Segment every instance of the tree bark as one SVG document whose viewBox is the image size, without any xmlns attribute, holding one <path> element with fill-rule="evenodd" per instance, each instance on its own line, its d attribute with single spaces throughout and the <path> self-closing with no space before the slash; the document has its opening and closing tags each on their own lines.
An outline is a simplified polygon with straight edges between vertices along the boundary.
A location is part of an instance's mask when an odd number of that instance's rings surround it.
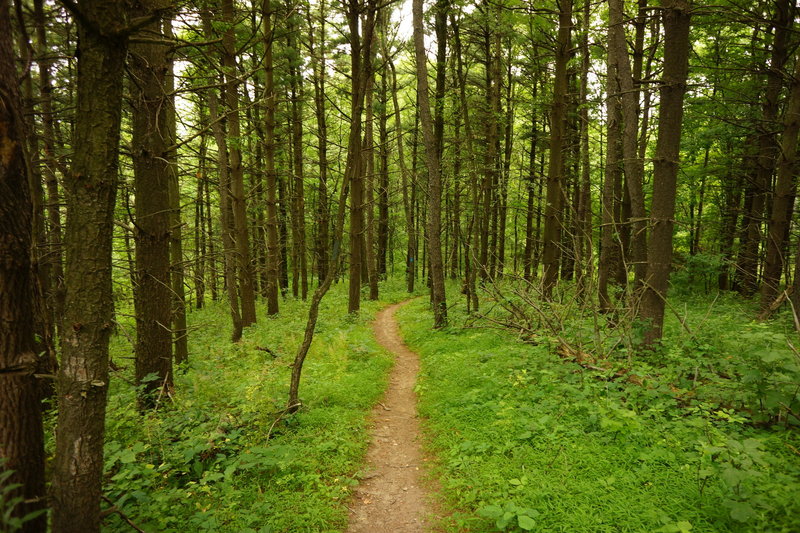
<svg viewBox="0 0 800 533">
<path fill-rule="evenodd" d="M 397 77 L 395 67 L 391 58 L 388 59 L 392 77 L 392 97 L 394 109 L 395 135 L 397 141 L 398 163 L 400 167 L 401 184 L 407 236 L 406 269 L 407 292 L 413 293 L 414 287 L 414 281 L 416 238 L 413 213 L 413 203 L 409 194 L 409 176 L 405 159 L 400 110 L 397 94 Z"/>
<path fill-rule="evenodd" d="M 762 239 L 762 226 L 767 197 L 769 191 L 777 153 L 775 126 L 779 108 L 779 98 L 783 83 L 783 70 L 787 59 L 789 39 L 793 18 L 790 0 L 777 0 L 776 5 L 777 12 L 773 22 L 775 30 L 764 96 L 762 102 L 762 121 L 758 128 L 758 148 L 755 171 L 749 193 L 751 200 L 749 204 L 750 209 L 744 215 L 744 227 L 737 264 L 739 278 L 738 289 L 744 295 L 749 296 L 754 294 L 758 287 L 759 250 Z"/>
<path fill-rule="evenodd" d="M 113 326 L 112 255 L 113 212 L 116 199 L 123 73 L 127 49 L 128 21 L 133 11 L 128 4 L 107 0 L 87 0 L 80 3 L 77 19 L 80 45 L 77 80 L 77 100 L 72 167 L 65 179 L 67 218 L 65 237 L 66 265 L 66 287 L 62 360 L 58 376 L 58 415 L 52 496 L 53 507 L 52 526 L 55 533 L 92 533 L 100 530 L 100 503 L 103 462 L 104 423 L 108 385 L 108 345 Z"/>
<path fill-rule="evenodd" d="M 422 17 L 422 0 L 413 0 L 412 5 L 414 39 L 420 119 L 422 129 L 428 174 L 429 188 L 428 221 L 428 246 L 430 255 L 432 302 L 434 313 L 434 327 L 441 328 L 447 324 L 447 312 L 442 254 L 440 238 L 441 226 L 441 197 L 442 193 L 440 169 L 440 164 L 430 107 L 426 52 L 424 41 L 424 31 Z"/>
<path fill-rule="evenodd" d="M 654 175 L 653 204 L 651 215 L 652 232 L 648 245 L 648 262 L 647 277 L 642 296 L 641 318 L 648 322 L 644 337 L 644 345 L 651 345 L 661 339 L 668 283 L 671 266 L 673 233 L 684 97 L 688 72 L 690 13 L 691 8 L 689 0 L 662 0 L 665 37 L 663 78 L 659 93 L 660 99 L 658 137 L 654 162 Z"/>
<path fill-rule="evenodd" d="M 370 71 L 365 89 L 365 114 L 364 137 L 362 156 L 364 162 L 365 194 L 365 229 L 364 252 L 363 256 L 366 263 L 367 278 L 369 287 L 369 299 L 375 301 L 379 296 L 377 257 L 375 247 L 375 218 L 374 214 L 375 182 L 374 118 L 373 97 L 375 78 L 374 68 L 370 65 Z M 369 62 L 374 63 L 374 47 L 371 43 L 370 47 L 372 51 L 369 57 Z"/>
<path fill-rule="evenodd" d="M 618 231 L 617 221 L 618 201 L 615 185 L 621 181 L 620 153 L 620 141 L 621 105 L 616 72 L 616 65 L 611 52 L 608 53 L 606 87 L 607 145 L 601 203 L 601 243 L 598 270 L 598 293 L 601 312 L 610 312 L 614 307 L 614 303 L 609 294 L 609 284 L 614 284 L 615 274 L 621 267 L 623 253 L 616 235 Z"/>
<path fill-rule="evenodd" d="M 780 277 L 787 259 L 784 254 L 791 213 L 790 207 L 793 203 L 796 187 L 795 176 L 798 135 L 800 131 L 800 62 L 797 62 L 791 81 L 791 90 L 784 118 L 784 128 L 781 140 L 778 169 L 767 241 L 767 253 L 763 273 L 763 283 L 761 289 L 761 311 L 766 310 L 778 295 Z"/>
<path fill-rule="evenodd" d="M 131 83 L 132 127 L 132 153 L 136 201 L 135 206 L 136 281 L 134 285 L 136 310 L 135 378 L 139 393 L 138 402 L 141 409 L 155 408 L 162 395 L 170 393 L 172 386 L 172 338 L 169 326 L 171 318 L 169 184 L 170 172 L 167 154 L 171 139 L 167 122 L 166 77 L 168 66 L 166 44 L 148 42 L 131 44 L 128 64 Z M 163 38 L 160 19 L 156 19 L 142 29 L 140 35 L 147 39 Z"/>
<path fill-rule="evenodd" d="M 380 33 L 382 56 L 381 82 L 378 95 L 380 112 L 379 117 L 379 150 L 378 191 L 377 250 L 377 274 L 384 280 L 387 274 L 387 256 L 389 248 L 389 160 L 389 137 L 387 124 L 388 120 L 388 83 L 389 71 L 388 64 L 389 60 L 385 45 L 387 16 L 385 11 L 380 14 L 378 25 Z"/>
<path fill-rule="evenodd" d="M 363 41 L 359 31 L 359 17 L 361 6 L 358 0 L 348 0 L 346 5 L 351 55 L 351 83 L 350 128 L 346 167 L 345 171 L 348 175 L 351 189 L 350 214 L 350 256 L 348 312 L 355 313 L 360 309 L 361 276 L 364 233 L 363 207 L 364 201 L 364 183 L 361 150 L 362 146 L 361 131 L 361 118 L 364 108 L 365 90 L 371 69 L 371 53 L 375 11 L 373 0 L 369 0 L 369 19 L 365 23 Z"/>
<path fill-rule="evenodd" d="M 270 0 L 265 0 L 263 17 L 265 50 L 264 61 L 265 78 L 264 95 L 266 104 L 265 109 L 265 145 L 264 149 L 267 198 L 266 202 L 267 218 L 267 283 L 266 287 L 267 309 L 268 315 L 276 315 L 279 311 L 278 295 L 280 262 L 279 255 L 277 193 L 277 174 L 275 168 L 275 113 L 276 105 L 273 66 L 273 43 L 274 39 L 273 14 Z"/>
<path fill-rule="evenodd" d="M 303 341 L 299 347 L 293 363 L 287 407 L 287 412 L 296 412 L 302 405 L 299 396 L 299 388 L 304 362 L 311 346 L 318 317 L 319 305 L 330 287 L 335 277 L 339 262 L 338 254 L 341 249 L 340 244 L 343 238 L 346 209 L 346 202 L 351 179 L 353 174 L 345 172 L 341 186 L 337 213 L 335 223 L 333 256 L 328 265 L 328 271 L 323 281 L 315 291 L 311 300 Z M 368 0 L 364 28 L 364 34 L 365 42 L 371 42 L 374 29 L 375 18 L 378 8 L 375 0 Z M 358 155 L 350 151 L 361 151 L 360 142 L 353 142 L 354 133 L 351 128 L 347 162 L 351 162 L 351 157 Z M 350 6 L 351 9 L 357 10 L 358 6 L 355 0 Z M 365 82 L 365 77 L 355 83 L 360 84 Z M 352 169 L 348 164 L 347 169 Z"/>
<path fill-rule="evenodd" d="M 179 364 L 188 360 L 188 331 L 186 314 L 185 275 L 183 252 L 183 231 L 180 188 L 178 175 L 177 128 L 175 101 L 174 62 L 174 51 L 167 54 L 166 88 L 167 98 L 166 102 L 167 126 L 170 148 L 165 155 L 168 165 L 169 203 L 170 249 L 172 300 L 172 310 L 171 317 L 174 361 Z M 164 17 L 163 22 L 163 32 L 169 41 L 173 38 L 171 17 Z"/>
<path fill-rule="evenodd" d="M 583 6 L 581 48 L 580 103 L 579 113 L 580 129 L 580 165 L 581 173 L 579 197 L 576 214 L 578 230 L 576 237 L 576 291 L 579 298 L 585 299 L 588 287 L 593 277 L 594 265 L 592 238 L 592 215 L 590 154 L 589 131 L 590 124 L 588 90 L 588 83 L 591 60 L 591 52 L 589 46 L 589 39 L 591 8 L 589 0 L 585 0 Z"/>
<path fill-rule="evenodd" d="M 226 133 L 220 119 L 219 100 L 214 89 L 210 89 L 207 94 L 207 98 L 212 129 L 217 147 L 217 157 L 219 177 L 220 222 L 223 250 L 223 270 L 226 291 L 228 295 L 232 324 L 232 342 L 238 342 L 241 338 L 243 328 L 238 293 L 236 286 L 235 228 L 231 195 L 229 155 Z M 206 34 L 209 39 L 213 38 L 212 22 L 208 10 L 201 13 Z"/>
<path fill-rule="evenodd" d="M 8 493 L 9 498 L 22 497 L 24 502 L 15 508 L 12 516 L 21 517 L 46 507 L 44 442 L 39 381 L 35 376 L 39 364 L 34 335 L 34 322 L 36 299 L 34 272 L 32 262 L 33 247 L 32 220 L 33 208 L 29 192 L 30 176 L 24 154 L 25 126 L 13 51 L 10 3 L 6 0 L 0 0 L 0 295 L 0 419 L 0 470 L 14 470 L 14 474 L 0 485 L 0 489 L 5 489 L 11 484 L 21 484 L 19 488 Z M 24 524 L 22 531 L 26 533 L 46 531 L 47 515 L 42 515 Z"/>
<path fill-rule="evenodd" d="M 246 204 L 240 144 L 242 139 L 241 137 L 239 111 L 239 86 L 235 55 L 236 49 L 234 10 L 233 0 L 220 0 L 220 4 L 223 20 L 229 25 L 222 37 L 223 50 L 222 65 L 225 75 L 225 94 L 228 134 L 232 141 L 228 146 L 230 173 L 230 192 L 232 204 L 237 267 L 242 326 L 246 327 L 256 323 L 255 296 L 247 223 Z"/>
<path fill-rule="evenodd" d="M 319 176 L 317 195 L 317 236 L 316 247 L 318 284 L 322 283 L 327 275 L 328 269 L 330 240 L 329 231 L 330 221 L 327 176 L 328 172 L 327 137 L 327 124 L 325 106 L 325 42 L 326 38 L 325 27 L 326 12 L 324 0 L 320 0 L 319 11 L 320 43 L 315 47 L 315 31 L 310 12 L 308 14 L 309 34 L 309 48 L 312 71 L 312 81 L 314 88 L 315 113 L 317 125 L 317 145 Z"/>
<path fill-rule="evenodd" d="M 544 269 L 543 286 L 544 296 L 549 298 L 556 283 L 559 270 L 563 196 L 562 185 L 564 177 L 564 147 L 565 125 L 568 86 L 567 65 L 570 55 L 572 16 L 572 0 L 559 0 L 559 26 L 557 38 L 550 138 L 550 160 L 547 181 L 547 201 L 545 211 L 544 243 L 543 258 Z"/>
<path fill-rule="evenodd" d="M 473 131 L 466 94 L 466 75 L 464 70 L 460 32 L 460 27 L 452 14 L 450 18 L 453 31 L 454 53 L 456 61 L 456 74 L 458 85 L 459 110 L 464 123 L 466 150 L 470 181 L 472 209 L 464 250 L 465 264 L 465 273 L 464 288 L 467 298 L 466 306 L 468 313 L 479 310 L 479 303 L 477 295 L 476 284 L 478 265 L 478 255 L 475 251 L 479 245 L 480 234 L 479 201 L 480 194 L 475 153 L 473 145 Z"/>
<path fill-rule="evenodd" d="M 610 18 L 609 35 L 609 53 L 613 54 L 619 90 L 621 95 L 623 124 L 622 143 L 623 166 L 627 190 L 630 200 L 631 218 L 630 222 L 631 232 L 630 257 L 635 276 L 635 290 L 639 289 L 644 280 L 647 268 L 646 260 L 647 252 L 647 228 L 643 184 L 644 166 L 638 155 L 638 140 L 639 126 L 638 122 L 639 92 L 635 86 L 630 64 L 625 36 L 623 4 L 622 0 L 609 0 L 609 14 Z"/>
<path fill-rule="evenodd" d="M 294 182 L 292 202 L 293 242 L 294 254 L 298 263 L 294 265 L 294 274 L 295 278 L 299 277 L 300 293 L 302 300 L 306 300 L 308 292 L 308 284 L 305 219 L 305 209 L 303 143 L 302 99 L 302 75 L 295 64 L 291 62 L 290 66 L 293 158 Z M 296 25 L 291 24 L 287 35 L 289 48 L 297 49 Z"/>
</svg>

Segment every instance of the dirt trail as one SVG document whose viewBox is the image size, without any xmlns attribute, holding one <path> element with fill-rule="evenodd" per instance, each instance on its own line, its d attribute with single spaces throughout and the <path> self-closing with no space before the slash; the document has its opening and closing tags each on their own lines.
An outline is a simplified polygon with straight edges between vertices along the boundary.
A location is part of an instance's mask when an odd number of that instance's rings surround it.
<svg viewBox="0 0 800 533">
<path fill-rule="evenodd" d="M 356 489 L 350 511 L 349 533 L 379 533 L 384 532 L 401 533 L 422 532 L 430 529 L 432 508 L 425 483 L 422 479 L 424 458 L 420 445 L 419 423 L 416 411 L 416 396 L 413 390 L 419 368 L 418 356 L 406 347 L 401 338 L 394 315 L 396 310 L 407 302 L 388 306 L 377 315 L 373 328 L 378 342 L 395 356 L 396 361 L 384 399 L 374 409 L 372 415 L 372 441 L 367 453 L 368 468 L 360 486 Z"/>
</svg>

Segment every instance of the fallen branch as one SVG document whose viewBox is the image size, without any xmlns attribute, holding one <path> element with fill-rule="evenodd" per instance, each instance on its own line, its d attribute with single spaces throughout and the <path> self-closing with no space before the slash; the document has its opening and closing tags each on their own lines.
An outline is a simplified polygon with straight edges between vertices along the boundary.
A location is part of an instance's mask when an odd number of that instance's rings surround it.
<svg viewBox="0 0 800 533">
<path fill-rule="evenodd" d="M 146 533 L 146 531 L 141 528 L 134 523 L 130 517 L 129 517 L 116 505 L 106 496 L 102 496 L 103 500 L 110 504 L 111 507 L 101 512 L 101 519 L 112 514 L 117 514 L 130 526 L 136 531 L 140 533 Z"/>
<path fill-rule="evenodd" d="M 255 346 L 257 347 L 255 347 L 256 350 L 265 352 L 272 356 L 274 358 L 278 358 L 279 354 L 275 352 L 268 347 Z"/>
<path fill-rule="evenodd" d="M 767 319 L 789 298 L 795 287 L 790 286 L 779 295 L 766 309 L 761 312 L 757 318 L 760 322 Z"/>
</svg>

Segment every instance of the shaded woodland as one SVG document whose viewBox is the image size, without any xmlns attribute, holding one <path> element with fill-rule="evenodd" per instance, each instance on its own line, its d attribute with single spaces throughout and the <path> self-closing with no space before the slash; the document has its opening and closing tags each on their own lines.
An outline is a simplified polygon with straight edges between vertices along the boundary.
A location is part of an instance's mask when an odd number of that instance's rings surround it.
<svg viewBox="0 0 800 533">
<path fill-rule="evenodd" d="M 661 355 L 665 315 L 678 314 L 669 289 L 712 298 L 733 292 L 751 304 L 750 319 L 800 325 L 800 236 L 797 230 L 797 148 L 800 129 L 800 66 L 797 6 L 793 0 L 728 0 L 708 6 L 688 0 L 525 0 L 412 2 L 240 0 L 0 0 L 0 449 L 3 495 L 23 531 L 96 532 L 105 518 L 103 452 L 109 385 L 125 366 L 124 387 L 134 392 L 136 416 L 149 417 L 183 394 L 174 376 L 193 361 L 192 313 L 224 307 L 227 325 L 214 333 L 234 345 L 255 328 L 267 328 L 289 308 L 303 314 L 302 337 L 287 355 L 291 373 L 279 419 L 303 409 L 303 372 L 327 292 L 344 286 L 341 314 L 358 314 L 365 301 L 378 301 L 386 281 L 402 279 L 406 291 L 429 296 L 435 330 L 456 326 L 447 311 L 464 308 L 470 324 L 481 322 L 531 338 L 548 329 L 562 351 L 580 360 L 583 349 L 563 335 L 563 304 L 610 336 L 620 332 L 621 360 Z M 799 419 L 796 392 L 768 415 L 770 423 Z M 131 361 L 110 360 L 108 346 L 123 337 L 132 345 Z"/>
</svg>

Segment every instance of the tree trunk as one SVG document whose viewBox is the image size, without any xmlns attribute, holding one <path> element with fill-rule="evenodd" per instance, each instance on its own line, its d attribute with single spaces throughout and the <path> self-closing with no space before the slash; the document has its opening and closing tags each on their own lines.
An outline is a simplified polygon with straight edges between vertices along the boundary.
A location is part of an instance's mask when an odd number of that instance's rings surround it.
<svg viewBox="0 0 800 533">
<path fill-rule="evenodd" d="M 330 240 L 329 233 L 330 220 L 329 215 L 327 175 L 328 171 L 327 150 L 327 126 L 325 106 L 325 36 L 325 1 L 321 0 L 319 5 L 320 13 L 317 23 L 320 27 L 320 43 L 316 49 L 314 42 L 315 30 L 310 11 L 308 15 L 309 29 L 308 33 L 314 91 L 315 112 L 317 125 L 317 145 L 319 176 L 317 199 L 317 240 L 316 244 L 317 256 L 317 273 L 320 285 L 325 280 L 328 270 Z"/>
<path fill-rule="evenodd" d="M 127 48 L 127 31 L 123 26 L 132 12 L 116 1 L 96 0 L 80 2 L 80 16 L 76 16 L 80 45 L 77 81 L 77 103 L 71 172 L 64 177 L 67 207 L 67 220 L 65 238 L 66 264 L 66 286 L 62 361 L 58 376 L 58 414 L 52 495 L 53 509 L 52 524 L 54 533 L 91 533 L 99 531 L 105 411 L 108 386 L 108 345 L 113 328 L 112 253 L 113 216 L 118 177 L 118 148 L 120 129 L 123 73 Z"/>
<path fill-rule="evenodd" d="M 744 215 L 744 230 L 737 263 L 737 271 L 739 275 L 739 291 L 746 296 L 754 294 L 758 287 L 758 274 L 759 250 L 762 239 L 762 226 L 767 197 L 775 164 L 777 149 L 775 126 L 779 108 L 779 98 L 783 83 L 783 71 L 787 58 L 789 37 L 793 18 L 790 0 L 777 0 L 776 5 L 777 11 L 774 22 L 775 31 L 767 77 L 765 92 L 762 102 L 763 113 L 758 135 L 758 152 L 753 180 L 749 192 L 751 196 L 750 209 Z"/>
<path fill-rule="evenodd" d="M 644 337 L 644 344 L 651 345 L 661 338 L 665 306 L 672 255 L 672 246 L 684 96 L 688 71 L 690 15 L 690 3 L 686 0 L 662 0 L 665 36 L 663 78 L 659 93 L 660 100 L 658 136 L 654 161 L 653 206 L 651 212 L 652 231 L 648 246 L 648 264 L 646 284 L 643 291 L 641 307 L 641 318 L 649 322 Z"/>
<path fill-rule="evenodd" d="M 325 278 L 313 294 L 310 305 L 303 340 L 297 352 L 293 363 L 287 407 L 287 412 L 296 412 L 302 405 L 299 396 L 299 388 L 304 362 L 312 343 L 318 316 L 319 306 L 335 277 L 339 259 L 338 255 L 339 247 L 334 245 L 334 255 L 329 263 L 328 271 Z M 336 224 L 333 238 L 336 243 L 341 243 L 343 237 L 347 196 L 352 174 L 345 172 L 340 190 Z M 377 8 L 375 0 L 368 0 L 364 28 L 365 42 L 371 42 Z M 360 143 L 352 142 L 348 147 L 348 162 L 352 161 L 353 156 L 357 157 L 357 153 L 361 148 Z M 358 10 L 358 4 L 354 1 L 349 7 L 355 14 Z M 364 76 L 353 84 L 362 85 L 366 81 Z M 369 57 L 369 52 L 365 50 L 365 57 Z M 351 128 L 351 142 L 354 133 Z M 361 71 L 362 76 L 368 74 Z"/>
<path fill-rule="evenodd" d="M 140 409 L 155 408 L 163 395 L 169 395 L 172 387 L 172 336 L 168 326 L 171 320 L 169 182 L 170 172 L 167 154 L 171 140 L 168 124 L 166 95 L 167 49 L 163 44 L 137 43 L 130 46 L 129 62 L 132 114 L 132 153 L 136 201 L 135 205 L 136 281 L 134 285 L 136 311 L 135 378 L 139 393 L 138 400 Z M 154 35 L 163 37 L 160 18 L 141 29 L 147 37 Z"/>
<path fill-rule="evenodd" d="M 180 189 L 178 174 L 177 135 L 177 126 L 175 104 L 174 62 L 174 53 L 169 53 L 167 57 L 168 63 L 166 75 L 167 101 L 167 124 L 170 148 L 165 155 L 168 165 L 170 243 L 172 302 L 172 314 L 171 318 L 173 342 L 174 361 L 179 364 L 188 360 L 188 331 L 186 314 L 185 275 L 183 252 L 183 238 Z M 171 18 L 164 18 L 163 23 L 163 31 L 168 40 L 173 39 Z"/>
<path fill-rule="evenodd" d="M 265 50 L 264 61 L 265 78 L 264 95 L 266 103 L 265 110 L 265 145 L 264 149 L 267 196 L 266 204 L 267 216 L 267 278 L 266 288 L 267 310 L 268 315 L 276 315 L 279 311 L 278 294 L 280 261 L 279 256 L 277 190 L 277 174 L 275 168 L 275 112 L 276 106 L 275 89 L 273 75 L 273 43 L 274 39 L 273 18 L 273 13 L 270 0 L 265 0 L 263 17 Z"/>
<path fill-rule="evenodd" d="M 228 295 L 232 322 L 232 342 L 238 342 L 241 338 L 243 325 L 241 317 L 238 292 L 236 286 L 235 234 L 230 186 L 230 169 L 226 134 L 220 119 L 219 101 L 215 89 L 210 89 L 207 95 L 211 125 L 217 148 L 219 183 L 221 233 L 223 248 L 223 270 L 226 291 Z M 213 38 L 212 24 L 209 12 L 204 10 L 201 14 L 206 35 L 209 39 Z"/>
<path fill-rule="evenodd" d="M 489 245 L 492 234 L 496 239 L 496 231 L 492 231 L 492 220 L 496 224 L 495 197 L 498 181 L 499 164 L 498 160 L 499 136 L 499 119 L 501 111 L 500 96 L 501 92 L 500 39 L 499 28 L 495 27 L 493 31 L 489 28 L 485 29 L 484 48 L 486 64 L 485 77 L 486 99 L 488 106 L 486 121 L 486 142 L 483 178 L 481 182 L 482 210 L 480 221 L 480 271 L 481 279 L 489 279 L 493 275 L 492 266 L 495 258 L 494 249 Z M 495 26 L 499 24 L 497 8 L 493 16 Z M 489 3 L 485 2 L 485 7 L 488 17 Z"/>
<path fill-rule="evenodd" d="M 621 106 L 616 71 L 616 65 L 611 52 L 609 50 L 607 66 L 606 89 L 607 96 L 606 115 L 607 145 L 601 203 L 601 243 L 598 270 L 598 293 L 601 312 L 608 312 L 613 309 L 614 303 L 609 294 L 609 284 L 614 283 L 615 273 L 621 269 L 622 253 L 617 237 L 618 227 L 616 184 L 621 181 L 620 153 L 620 137 Z"/>
<path fill-rule="evenodd" d="M 480 227 L 478 210 L 479 200 L 479 189 L 475 153 L 473 147 L 473 133 L 466 94 L 466 75 L 464 71 L 460 33 L 460 28 L 452 14 L 450 18 L 454 41 L 454 53 L 456 61 L 456 74 L 458 86 L 459 110 L 464 123 L 466 150 L 470 180 L 472 211 L 464 249 L 465 265 L 465 273 L 464 288 L 467 298 L 467 312 L 478 311 L 479 305 L 476 288 L 476 281 L 478 265 L 477 256 L 475 250 L 478 246 L 480 234 Z"/>
<path fill-rule="evenodd" d="M 233 0 L 220 0 L 220 4 L 223 20 L 229 25 L 222 37 L 223 50 L 222 65 L 225 75 L 226 120 L 228 127 L 228 135 L 232 140 L 228 147 L 230 172 L 230 191 L 232 204 L 237 267 L 242 326 L 246 327 L 256 323 L 255 298 L 252 266 L 250 260 L 250 252 L 243 173 L 240 144 L 241 138 L 239 112 L 239 86 L 235 55 L 236 49 L 234 10 Z"/>
<path fill-rule="evenodd" d="M 646 234 L 647 228 L 643 186 L 644 164 L 638 157 L 638 140 L 639 126 L 638 121 L 639 93 L 635 86 L 628 55 L 627 44 L 625 37 L 623 4 L 622 0 L 609 0 L 609 53 L 613 55 L 619 90 L 621 94 L 623 126 L 622 141 L 623 165 L 625 180 L 630 200 L 631 218 L 630 222 L 631 232 L 630 257 L 635 276 L 635 290 L 639 289 L 644 280 L 646 269 L 647 241 Z"/>
<path fill-rule="evenodd" d="M 397 77 L 395 67 L 390 56 L 388 61 L 392 77 L 392 97 L 394 109 L 395 135 L 397 139 L 398 162 L 400 167 L 402 196 L 403 196 L 403 207 L 405 216 L 407 237 L 406 270 L 407 292 L 413 293 L 414 283 L 416 236 L 413 213 L 413 203 L 409 193 L 409 180 L 408 171 L 405 160 L 400 109 L 397 94 Z"/>
<path fill-rule="evenodd" d="M 47 194 L 47 217 L 49 228 L 48 235 L 47 266 L 50 272 L 50 286 L 45 288 L 45 298 L 52 315 L 57 336 L 60 341 L 62 334 L 62 321 L 64 309 L 64 280 L 62 244 L 62 231 L 59 187 L 56 168 L 63 174 L 65 170 L 56 157 L 56 144 L 52 100 L 51 67 L 50 52 L 48 45 L 43 0 L 34 0 L 34 16 L 36 23 L 37 49 L 42 122 L 42 136 L 45 160 L 45 183 Z"/>
<path fill-rule="evenodd" d="M 551 110 L 550 155 L 547 182 L 547 201 L 545 211 L 544 243 L 543 258 L 544 269 L 543 286 L 544 296 L 549 298 L 556 283 L 559 270 L 562 223 L 562 209 L 563 199 L 562 184 L 564 177 L 564 147 L 565 125 L 568 86 L 567 65 L 570 55 L 572 19 L 572 0 L 560 0 L 559 27 L 557 38 L 552 111 Z"/>
<path fill-rule="evenodd" d="M 200 145 L 198 149 L 198 157 L 197 186 L 195 198 L 195 225 L 194 229 L 195 247 L 194 277 L 195 285 L 195 305 L 197 309 L 202 309 L 205 304 L 205 293 L 206 285 L 205 280 L 206 262 L 208 255 L 208 237 L 205 232 L 206 218 L 211 214 L 207 212 L 204 194 L 207 180 L 206 175 L 207 137 L 204 133 L 200 135 Z M 201 127 L 204 127 L 202 113 L 200 119 Z"/>
<path fill-rule="evenodd" d="M 763 283 L 761 289 L 761 311 L 766 310 L 778 295 L 779 283 L 786 259 L 784 253 L 791 212 L 790 207 L 793 203 L 794 192 L 796 188 L 795 177 L 798 135 L 800 131 L 800 62 L 797 62 L 792 78 L 791 90 L 784 118 L 784 129 L 781 140 L 777 175 L 767 242 L 767 252 L 763 274 Z"/>
<path fill-rule="evenodd" d="M 537 237 L 534 233 L 534 226 L 533 226 L 535 206 L 536 184 L 536 150 L 538 138 L 537 124 L 535 118 L 531 118 L 531 125 L 528 174 L 526 185 L 527 193 L 525 247 L 523 261 L 523 277 L 530 284 L 535 277 L 535 272 L 533 272 L 533 261 L 535 242 Z M 531 98 L 535 100 L 537 89 L 537 82 L 535 79 Z M 533 113 L 531 116 L 536 117 Z"/>
<path fill-rule="evenodd" d="M 386 26 L 387 17 L 384 11 L 378 20 L 382 53 L 382 62 L 381 81 L 379 91 L 379 149 L 378 190 L 377 251 L 377 273 L 383 280 L 387 277 L 387 256 L 389 244 L 389 137 L 387 125 L 388 119 L 388 78 L 389 74 L 387 62 L 390 60 L 385 52 Z"/>
<path fill-rule="evenodd" d="M 295 64 L 290 63 L 291 93 L 292 134 L 294 165 L 294 182 L 292 204 L 293 242 L 294 254 L 298 262 L 294 266 L 294 276 L 300 278 L 300 295 L 303 300 L 307 299 L 308 288 L 305 217 L 304 173 L 303 152 L 302 93 L 302 75 Z M 298 27 L 292 23 L 287 34 L 289 48 L 296 49 L 297 45 L 295 32 Z"/>
<path fill-rule="evenodd" d="M 375 228 L 374 205 L 375 194 L 374 147 L 374 121 L 373 96 L 375 80 L 374 69 L 370 65 L 370 73 L 367 79 L 365 90 L 365 113 L 364 138 L 362 154 L 365 180 L 365 229 L 364 252 L 363 256 L 366 263 L 367 278 L 369 286 L 369 299 L 374 301 L 378 299 L 379 294 L 377 260 L 375 249 Z M 373 51 L 369 57 L 369 62 L 374 63 L 374 46 L 370 43 L 370 47 Z"/>
<path fill-rule="evenodd" d="M 349 233 L 350 247 L 349 284 L 348 313 L 357 313 L 360 308 L 360 301 L 364 231 L 363 207 L 364 203 L 364 182 L 361 149 L 361 119 L 364 107 L 365 89 L 371 66 L 369 60 L 372 41 L 362 40 L 359 31 L 359 20 L 360 6 L 358 0 L 348 0 L 346 7 L 346 16 L 350 33 L 349 38 L 351 61 L 351 84 L 350 127 L 346 167 L 351 189 L 350 212 L 350 228 Z"/>
<path fill-rule="evenodd" d="M 434 327 L 441 328 L 447 324 L 447 311 L 444 282 L 444 274 L 440 239 L 441 225 L 441 192 L 440 159 L 437 153 L 437 147 L 430 107 L 427 67 L 422 16 L 422 0 L 413 0 L 412 5 L 417 82 L 417 91 L 419 102 L 420 121 L 423 132 L 423 136 L 429 185 L 429 199 L 427 224 L 428 236 L 428 244 L 431 266 L 432 303 L 434 312 Z"/>
<path fill-rule="evenodd" d="M 13 475 L 0 483 L 0 489 L 5 490 L 12 484 L 22 485 L 3 496 L 10 498 L 22 497 L 24 502 L 14 510 L 12 516 L 19 518 L 46 507 L 44 442 L 39 383 L 34 374 L 38 371 L 38 360 L 34 335 L 35 285 L 33 265 L 32 205 L 29 193 L 30 179 L 24 155 L 25 126 L 13 51 L 10 6 L 8 0 L 0 0 L 0 155 L 0 270 L 0 348 L 0 461 L 0 469 L 16 471 Z M 48 516 L 42 515 L 24 524 L 22 531 L 28 533 L 46 531 Z"/>
<path fill-rule="evenodd" d="M 579 298 L 585 299 L 588 287 L 593 277 L 594 263 L 592 241 L 592 223 L 591 180 L 589 130 L 590 123 L 588 93 L 588 82 L 591 59 L 591 52 L 589 46 L 589 39 L 591 8 L 589 0 L 585 0 L 583 7 L 581 46 L 581 67 L 579 104 L 580 140 L 580 165 L 581 173 L 579 197 L 576 214 L 578 229 L 576 247 L 576 291 Z"/>
</svg>

